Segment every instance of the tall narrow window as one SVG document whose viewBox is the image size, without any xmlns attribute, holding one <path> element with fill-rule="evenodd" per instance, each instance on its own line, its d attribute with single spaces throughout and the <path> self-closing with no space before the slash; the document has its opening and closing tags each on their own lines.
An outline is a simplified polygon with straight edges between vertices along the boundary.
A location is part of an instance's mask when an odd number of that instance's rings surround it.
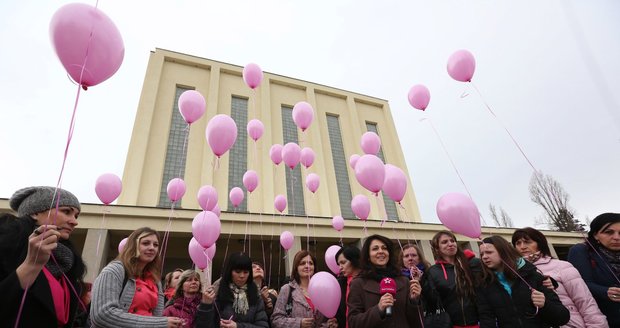
<svg viewBox="0 0 620 328">
<path fill-rule="evenodd" d="M 233 96 L 231 103 L 231 117 L 235 122 L 237 126 L 237 139 L 230 151 L 228 177 L 229 191 L 234 187 L 241 187 L 244 191 L 244 201 L 238 206 L 237 211 L 247 212 L 247 193 L 243 184 L 243 176 L 247 170 L 247 128 L 246 130 L 248 119 L 248 99 Z M 229 199 L 228 206 L 228 210 L 231 211 L 235 209 Z"/>
<path fill-rule="evenodd" d="M 336 116 L 327 114 L 327 120 L 329 137 L 335 174 L 341 213 L 344 218 L 353 218 L 355 217 L 351 209 L 352 192 L 348 175 L 347 165 L 348 161 L 345 154 L 342 140 L 341 131 L 339 124 L 339 118 Z"/>
<path fill-rule="evenodd" d="M 161 207 L 171 207 L 171 202 L 167 194 L 167 186 L 170 180 L 174 178 L 183 178 L 186 161 L 186 154 L 184 154 L 184 145 L 186 134 L 186 130 L 187 124 L 182 117 L 179 111 L 178 104 L 178 99 L 183 92 L 194 89 L 176 86 L 176 90 L 175 99 L 173 105 L 171 121 L 168 140 L 162 181 L 158 206 Z M 179 202 L 176 207 L 181 207 Z"/>
<path fill-rule="evenodd" d="M 301 165 L 297 165 L 291 172 L 290 168 L 285 166 L 286 177 L 287 195 L 289 214 L 300 215 L 305 215 L 305 206 L 303 194 L 303 183 L 301 176 Z M 282 117 L 283 139 L 284 144 L 291 142 L 298 143 L 298 137 L 297 128 L 292 118 L 292 108 L 288 107 L 282 106 Z"/>
<path fill-rule="evenodd" d="M 399 221 L 398 213 L 395 202 L 384 193 L 382 193 L 388 220 Z M 378 124 L 374 123 L 366 122 L 367 131 L 373 132 L 379 135 L 377 125 Z M 385 158 L 381 147 L 377 155 L 385 164 Z"/>
</svg>

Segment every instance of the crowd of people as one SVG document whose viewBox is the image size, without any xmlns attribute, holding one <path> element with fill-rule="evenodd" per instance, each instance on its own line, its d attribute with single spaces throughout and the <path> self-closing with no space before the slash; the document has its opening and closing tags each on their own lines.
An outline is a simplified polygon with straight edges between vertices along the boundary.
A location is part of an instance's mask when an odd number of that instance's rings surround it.
<svg viewBox="0 0 620 328">
<path fill-rule="evenodd" d="M 145 226 L 132 232 L 120 254 L 102 270 L 92 284 L 84 282 L 85 264 L 69 240 L 81 209 L 78 199 L 68 191 L 50 187 L 31 187 L 18 190 L 8 202 L 17 215 L 3 213 L 0 218 L 0 289 L 0 314 L 2 327 L 260 327 L 268 328 L 309 327 L 458 327 L 463 328 L 528 327 L 620 327 L 620 214 L 612 213 L 601 214 L 592 220 L 586 241 L 571 247 L 567 262 L 554 258 L 544 234 L 533 228 L 516 229 L 510 242 L 501 236 L 486 236 L 479 245 L 480 256 L 461 247 L 453 233 L 445 230 L 437 232 L 430 242 L 435 264 L 428 263 L 419 245 L 407 244 L 397 247 L 391 239 L 381 235 L 372 235 L 365 238 L 361 249 L 350 245 L 344 246 L 334 255 L 341 271 L 339 275 L 341 302 L 334 318 L 324 316 L 313 303 L 309 293 L 310 281 L 318 264 L 315 255 L 305 249 L 294 254 L 289 281 L 282 286 L 268 286 L 264 266 L 244 253 L 232 253 L 226 258 L 221 277 L 212 284 L 202 279 L 199 271 L 176 269 L 162 277 L 160 247 L 162 241 L 159 232 Z"/>
</svg>

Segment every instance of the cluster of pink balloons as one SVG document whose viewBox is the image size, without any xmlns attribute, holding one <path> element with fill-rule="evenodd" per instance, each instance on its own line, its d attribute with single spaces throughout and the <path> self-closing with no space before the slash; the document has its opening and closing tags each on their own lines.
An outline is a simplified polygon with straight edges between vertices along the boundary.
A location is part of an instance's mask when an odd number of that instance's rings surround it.
<svg viewBox="0 0 620 328">
<path fill-rule="evenodd" d="M 121 179 L 117 176 L 111 173 L 106 173 L 98 177 L 95 184 L 95 191 L 98 197 L 104 205 L 108 205 L 117 199 L 121 192 L 122 188 L 122 184 Z"/>
</svg>

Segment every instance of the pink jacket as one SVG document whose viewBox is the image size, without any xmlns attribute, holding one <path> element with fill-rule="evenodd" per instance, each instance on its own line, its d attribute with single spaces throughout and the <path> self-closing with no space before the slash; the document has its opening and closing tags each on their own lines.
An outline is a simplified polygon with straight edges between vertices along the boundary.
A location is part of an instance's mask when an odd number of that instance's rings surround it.
<svg viewBox="0 0 620 328">
<path fill-rule="evenodd" d="M 559 286 L 556 291 L 562 303 L 570 312 L 570 320 L 564 328 L 582 327 L 595 328 L 609 328 L 606 317 L 600 311 L 597 304 L 587 286 L 579 273 L 571 263 L 549 257 L 542 257 L 534 263 L 543 274 L 551 277 L 557 281 Z"/>
</svg>

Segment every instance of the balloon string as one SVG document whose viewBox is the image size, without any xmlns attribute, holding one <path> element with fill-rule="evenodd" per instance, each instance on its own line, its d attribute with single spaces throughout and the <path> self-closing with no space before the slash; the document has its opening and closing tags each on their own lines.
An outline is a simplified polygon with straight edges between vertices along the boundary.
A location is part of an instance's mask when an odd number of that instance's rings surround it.
<svg viewBox="0 0 620 328">
<path fill-rule="evenodd" d="M 595 252 L 603 262 L 604 263 L 606 267 L 618 283 L 619 284 L 620 284 L 620 280 L 618 276 L 610 266 L 608 262 L 591 243 L 583 231 L 581 231 L 582 234 L 586 242 Z"/>
<path fill-rule="evenodd" d="M 170 214 L 168 220 L 167 226 L 164 235 L 162 249 L 160 254 L 162 261 L 161 270 L 164 271 L 164 265 L 168 242 L 170 234 L 171 222 L 172 218 L 174 215 L 174 210 L 176 202 L 172 202 L 171 207 Z"/>
<path fill-rule="evenodd" d="M 271 276 L 273 275 L 272 268 L 273 253 L 272 249 L 274 232 L 275 226 L 275 213 L 272 213 L 272 229 L 270 237 L 269 250 L 270 255 L 269 264 L 269 271 L 268 286 L 271 287 Z"/>
<path fill-rule="evenodd" d="M 102 216 L 101 225 L 100 227 L 98 239 L 96 251 L 96 257 L 98 258 L 99 253 L 100 245 L 102 234 L 102 232 L 105 226 L 105 217 L 107 210 L 107 206 L 105 203 L 102 209 Z"/>
<path fill-rule="evenodd" d="M 231 226 L 227 239 L 226 247 L 224 257 L 225 260 L 227 258 L 228 248 L 229 248 L 229 244 L 234 226 L 234 222 L 235 221 L 231 220 Z M 237 207 L 234 207 L 234 212 L 232 213 L 236 214 L 233 216 L 236 216 L 237 211 Z M 244 245 L 245 247 L 245 244 Z"/>
</svg>

